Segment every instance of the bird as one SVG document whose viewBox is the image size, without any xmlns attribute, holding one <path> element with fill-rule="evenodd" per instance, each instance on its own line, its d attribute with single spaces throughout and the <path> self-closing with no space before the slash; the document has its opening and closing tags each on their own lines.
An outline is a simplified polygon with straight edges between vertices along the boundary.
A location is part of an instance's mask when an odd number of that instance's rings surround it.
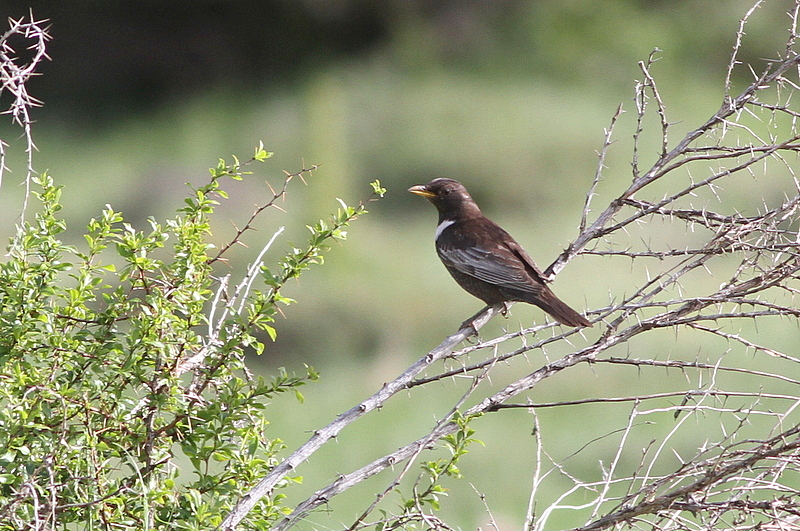
<svg viewBox="0 0 800 531">
<path fill-rule="evenodd" d="M 466 291 L 491 306 L 503 303 L 504 314 L 509 302 L 525 302 L 538 306 L 561 324 L 572 327 L 592 326 L 587 319 L 558 298 L 546 284 L 543 274 L 530 256 L 514 238 L 498 225 L 486 217 L 461 183 L 453 179 L 437 178 L 424 185 L 413 186 L 407 191 L 428 199 L 438 210 L 439 218 L 435 233 L 435 243 L 437 254 L 452 277 Z"/>
</svg>

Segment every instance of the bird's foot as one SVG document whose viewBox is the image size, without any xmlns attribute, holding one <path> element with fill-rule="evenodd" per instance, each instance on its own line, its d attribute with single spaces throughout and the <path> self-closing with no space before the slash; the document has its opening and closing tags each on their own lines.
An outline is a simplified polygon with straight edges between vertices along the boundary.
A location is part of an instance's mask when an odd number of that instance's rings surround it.
<svg viewBox="0 0 800 531">
<path fill-rule="evenodd" d="M 475 325 L 475 321 L 478 316 L 485 312 L 488 307 L 488 305 L 478 312 L 460 324 L 459 330 L 462 330 L 466 328 L 470 328 L 470 333 L 468 337 L 478 336 L 478 329 Z"/>
<path fill-rule="evenodd" d="M 478 337 L 478 330 L 474 323 L 474 315 L 472 318 L 468 319 L 461 323 L 459 330 L 469 329 L 469 333 L 467 337 L 468 339 L 472 337 Z"/>
<path fill-rule="evenodd" d="M 502 305 L 500 311 L 502 316 L 506 318 L 508 318 L 508 313 L 513 303 L 510 301 L 505 301 L 501 303 Z"/>
</svg>

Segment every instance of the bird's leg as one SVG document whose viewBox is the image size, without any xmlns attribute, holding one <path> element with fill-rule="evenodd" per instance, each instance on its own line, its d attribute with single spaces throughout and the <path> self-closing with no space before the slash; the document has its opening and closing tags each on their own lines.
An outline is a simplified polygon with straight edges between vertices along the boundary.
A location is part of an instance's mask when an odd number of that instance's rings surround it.
<svg viewBox="0 0 800 531">
<path fill-rule="evenodd" d="M 475 327 L 474 322 L 477 317 L 487 310 L 490 306 L 487 305 L 475 314 L 463 322 L 461 324 L 459 330 L 463 329 L 467 327 L 471 328 L 472 332 L 471 332 L 470 336 L 478 336 L 478 329 Z"/>
<path fill-rule="evenodd" d="M 508 317 L 508 313 L 510 309 L 513 304 L 513 302 L 509 301 L 504 301 L 500 304 L 502 304 L 502 308 L 500 310 L 501 314 L 506 318 Z"/>
</svg>

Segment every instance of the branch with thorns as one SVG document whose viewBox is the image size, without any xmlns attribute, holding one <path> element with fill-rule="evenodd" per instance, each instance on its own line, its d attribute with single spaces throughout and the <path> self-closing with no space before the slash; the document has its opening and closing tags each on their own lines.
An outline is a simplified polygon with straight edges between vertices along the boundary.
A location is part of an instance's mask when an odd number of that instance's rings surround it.
<svg viewBox="0 0 800 531">
<path fill-rule="evenodd" d="M 239 245 L 246 246 L 242 240 L 243 235 L 248 231 L 253 230 L 253 223 L 259 215 L 269 208 L 275 208 L 279 210 L 283 210 L 277 202 L 285 198 L 289 184 L 294 178 L 300 178 L 305 185 L 304 175 L 312 175 L 312 172 L 319 168 L 319 165 L 313 164 L 307 168 L 305 167 L 298 171 L 293 173 L 284 171 L 285 177 L 281 187 L 276 190 L 268 181 L 266 183 L 269 188 L 272 195 L 265 203 L 256 207 L 247 221 L 241 228 L 236 227 L 236 233 L 230 241 L 223 245 L 217 255 L 207 261 L 210 265 L 218 261 L 224 261 L 223 255 L 231 248 L 235 245 Z"/>
<path fill-rule="evenodd" d="M 43 103 L 28 93 L 27 84 L 32 77 L 38 75 L 37 69 L 44 60 L 49 58 L 46 53 L 47 43 L 50 39 L 48 19 L 36 20 L 31 10 L 28 19 L 9 19 L 9 29 L 0 36 L 0 95 L 4 92 L 10 93 L 12 97 L 11 106 L 1 114 L 11 114 L 13 122 L 22 127 L 26 143 L 27 165 L 25 180 L 26 192 L 20 219 L 24 220 L 27 205 L 30 192 L 31 180 L 35 173 L 33 165 L 33 155 L 36 149 L 32 133 L 32 120 L 30 113 L 32 108 L 39 106 Z M 0 139 L 0 187 L 3 180 L 4 172 L 8 169 L 6 165 L 6 148 L 8 144 Z M 28 42 L 28 54 L 22 53 L 11 44 L 11 38 L 18 36 Z M 26 59 L 20 60 L 21 55 L 28 55 Z"/>
<path fill-rule="evenodd" d="M 656 262 L 660 268 L 640 281 L 634 291 L 588 313 L 604 327 L 597 338 L 589 342 L 586 330 L 557 331 L 554 323 L 539 325 L 456 349 L 471 331 L 461 329 L 372 396 L 321 429 L 252 488 L 222 523 L 221 530 L 232 530 L 263 496 L 271 495 L 276 484 L 343 429 L 396 394 L 446 379 L 468 378 L 473 383 L 459 401 L 478 396 L 478 402 L 460 414 L 469 419 L 509 409 L 559 408 L 587 404 L 634 403 L 625 427 L 609 432 L 622 436 L 615 455 L 599 480 L 583 481 L 567 471 L 563 463 L 551 458 L 552 469 L 545 472 L 537 461 L 525 528 L 540 531 L 554 512 L 561 509 L 585 509 L 590 518 L 579 531 L 648 524 L 658 530 L 704 528 L 681 513 L 697 514 L 702 521 L 719 523 L 726 513 L 743 518 L 756 513 L 766 516 L 765 525 L 777 525 L 800 513 L 797 491 L 779 480 L 783 472 L 797 472 L 800 425 L 789 418 L 800 409 L 800 394 L 769 389 L 768 385 L 800 385 L 788 372 L 723 364 L 724 347 L 712 362 L 649 359 L 615 356 L 615 349 L 632 347 L 632 339 L 661 330 L 687 330 L 789 364 L 795 371 L 800 359 L 739 332 L 726 330 L 722 323 L 766 322 L 775 316 L 798 323 L 800 312 L 793 303 L 800 271 L 800 214 L 800 187 L 786 155 L 800 153 L 800 133 L 793 127 L 800 112 L 791 105 L 800 82 L 788 78 L 800 68 L 800 55 L 794 49 L 800 0 L 794 4 L 786 56 L 767 65 L 737 96 L 730 95 L 746 24 L 762 2 L 758 0 L 741 20 L 726 76 L 723 102 L 718 110 L 674 144 L 668 141 L 675 124 L 669 123 L 665 94 L 658 88 L 654 71 L 657 51 L 639 65 L 645 78 L 636 87 L 636 118 L 632 158 L 632 178 L 592 220 L 592 204 L 603 181 L 603 169 L 624 109 L 620 105 L 606 130 L 595 174 L 587 192 L 576 238 L 544 272 L 551 280 L 576 256 Z M 710 381 L 685 389 L 609 398 L 592 398 L 544 403 L 511 403 L 545 380 L 581 364 L 628 366 L 693 371 Z M 403 462 L 402 471 L 348 528 L 358 529 L 380 501 L 396 486 L 422 451 L 458 429 L 451 410 L 425 435 L 343 476 L 299 503 L 275 529 L 286 530 L 348 488 Z M 695 457 L 659 477 L 653 470 L 688 417 L 698 418 L 711 413 L 729 416 L 736 425 L 717 440 L 703 443 Z M 748 205 L 757 212 L 726 212 L 692 204 L 702 194 L 726 207 L 722 184 L 741 176 L 752 177 L 763 166 L 763 176 L 788 190 L 779 205 Z M 621 471 L 623 452 L 640 416 L 667 412 L 675 414 L 675 424 L 663 438 L 644 447 L 638 470 L 627 475 Z M 679 247 L 666 240 L 664 251 L 632 242 L 628 232 L 655 220 L 679 224 L 695 235 L 692 242 Z M 525 357 L 534 350 L 549 360 L 533 371 L 479 397 L 493 368 Z M 539 514 L 535 514 L 535 496 L 550 473 L 560 474 L 575 484 Z M 655 111 L 659 126 L 657 157 L 649 168 L 643 169 L 645 117 Z M 766 437 L 734 440 L 754 418 L 778 418 Z M 717 377 L 739 374 L 758 382 L 758 390 L 739 390 L 716 384 Z M 693 278 L 715 266 L 729 273 L 714 287 L 695 288 Z M 642 402 L 673 397 L 681 402 L 647 411 L 638 410 Z M 575 506 L 565 503 L 574 493 L 593 492 L 593 499 Z M 545 350 L 562 343 L 571 351 L 552 361 Z M 737 408 L 704 402 L 745 399 L 753 405 Z M 656 182 L 668 187 L 659 200 L 645 197 Z M 771 500 L 751 500 L 747 496 L 766 484 Z M 774 162 L 787 171 L 786 185 L 766 166 Z M 500 309 L 492 307 L 479 314 L 478 329 Z M 770 132 L 759 135 L 760 113 L 768 113 Z M 539 423 L 536 419 L 537 459 L 544 459 Z M 762 400 L 786 405 L 776 413 L 759 405 Z M 491 351 L 487 360 L 469 361 L 469 354 Z M 787 130 L 774 125 L 784 116 L 792 126 Z M 504 352 L 509 340 L 523 343 Z M 461 362 L 454 369 L 437 362 Z M 705 177 L 692 177 L 696 167 Z M 772 94 L 778 102 L 764 101 Z"/>
</svg>

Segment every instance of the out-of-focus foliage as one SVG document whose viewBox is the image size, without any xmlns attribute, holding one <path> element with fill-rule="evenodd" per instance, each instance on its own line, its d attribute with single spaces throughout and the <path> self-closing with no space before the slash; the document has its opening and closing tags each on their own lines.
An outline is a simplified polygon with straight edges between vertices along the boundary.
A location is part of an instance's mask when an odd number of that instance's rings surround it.
<svg viewBox="0 0 800 531">
<path fill-rule="evenodd" d="M 625 70 L 656 46 L 666 50 L 675 61 L 699 73 L 720 67 L 732 47 L 727 31 L 750 5 L 740 0 L 706 1 L 615 0 L 600 2 L 589 0 L 465 0 L 459 1 L 437 0 L 255 0 L 140 3 L 42 0 L 23 2 L 0 1 L 0 13 L 17 18 L 32 10 L 36 18 L 52 20 L 56 38 L 49 49 L 54 61 L 43 70 L 48 79 L 33 83 L 34 90 L 60 114 L 83 123 L 90 119 L 113 126 L 113 120 L 128 113 L 149 112 L 154 104 L 181 101 L 215 87 L 253 88 L 306 85 L 308 73 L 337 62 L 385 56 L 391 68 L 402 69 L 407 75 L 423 75 L 443 69 L 487 78 L 506 77 L 558 80 L 603 91 L 623 89 L 628 81 Z M 751 28 L 752 42 L 746 60 L 774 55 L 769 28 L 781 23 L 782 9 L 776 8 Z"/>
</svg>

